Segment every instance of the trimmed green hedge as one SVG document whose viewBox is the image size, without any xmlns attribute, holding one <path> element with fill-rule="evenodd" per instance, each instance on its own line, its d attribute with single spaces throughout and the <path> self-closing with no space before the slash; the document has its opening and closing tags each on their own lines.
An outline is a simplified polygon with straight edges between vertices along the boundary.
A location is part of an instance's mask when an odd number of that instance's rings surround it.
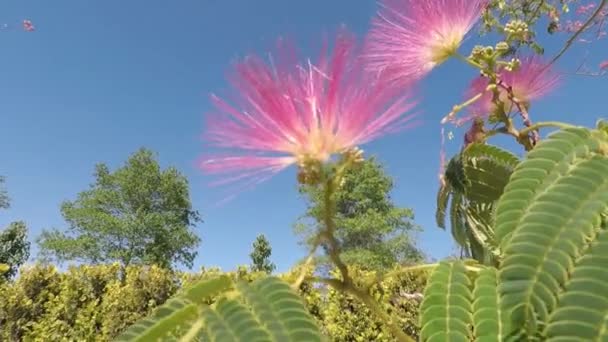
<svg viewBox="0 0 608 342">
<path fill-rule="evenodd" d="M 223 273 L 217 269 L 203 270 L 198 273 L 177 273 L 156 267 L 140 266 L 128 267 L 123 274 L 119 264 L 71 267 L 65 272 L 59 272 L 54 266 L 38 265 L 22 269 L 18 278 L 10 282 L 0 282 L 0 341 L 110 341 L 138 319 L 150 314 L 156 306 L 163 303 L 183 286 L 203 278 Z M 322 329 L 333 341 L 390 341 L 389 336 L 380 323 L 371 319 L 370 314 L 361 303 L 332 289 L 320 288 L 304 281 L 299 291 L 307 308 L 319 322 Z M 418 299 L 410 298 L 408 294 L 422 292 L 426 281 L 424 276 L 399 274 L 371 287 L 370 291 L 388 308 L 398 311 L 404 331 L 413 336 L 418 336 Z M 252 281 L 260 277 L 260 273 L 251 273 L 244 267 L 240 267 L 235 271 L 227 273 L 232 277 Z M 373 279 L 373 274 L 353 269 L 354 279 Z M 285 280 L 292 281 L 297 277 L 298 271 L 294 270 L 280 276 Z"/>
</svg>

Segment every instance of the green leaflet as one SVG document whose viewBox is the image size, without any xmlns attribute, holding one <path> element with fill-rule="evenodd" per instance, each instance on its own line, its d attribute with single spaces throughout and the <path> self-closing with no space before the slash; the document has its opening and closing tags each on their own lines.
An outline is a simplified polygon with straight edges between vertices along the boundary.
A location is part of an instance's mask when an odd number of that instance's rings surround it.
<svg viewBox="0 0 608 342">
<path fill-rule="evenodd" d="M 450 211 L 450 220 L 451 230 L 452 236 L 457 243 L 461 246 L 468 246 L 467 235 L 467 231 L 468 226 L 464 220 L 463 206 L 464 199 L 464 195 L 460 194 L 456 194 L 452 196 Z"/>
<path fill-rule="evenodd" d="M 184 291 L 184 293 L 180 296 L 182 296 L 190 301 L 195 303 L 199 303 L 204 300 L 222 293 L 226 291 L 232 287 L 232 280 L 226 275 L 221 275 L 221 276 L 206 280 L 198 282 L 194 284 Z"/>
<path fill-rule="evenodd" d="M 436 204 L 437 208 L 435 213 L 436 223 L 440 228 L 445 229 L 446 212 L 451 192 L 452 194 L 452 189 L 450 185 L 446 184 L 447 185 L 441 186 L 437 194 L 437 200 Z"/>
</svg>

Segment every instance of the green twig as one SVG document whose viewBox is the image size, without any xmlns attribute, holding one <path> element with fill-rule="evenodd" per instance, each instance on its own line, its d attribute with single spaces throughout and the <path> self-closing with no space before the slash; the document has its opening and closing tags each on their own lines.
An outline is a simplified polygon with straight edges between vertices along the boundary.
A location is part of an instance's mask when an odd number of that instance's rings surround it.
<svg viewBox="0 0 608 342">
<path fill-rule="evenodd" d="M 426 264 L 410 266 L 400 267 L 396 269 L 386 273 L 383 277 L 377 277 L 376 283 L 386 280 L 390 278 L 405 274 L 417 272 L 432 271 L 440 264 L 438 263 L 433 263 L 429 264 Z M 477 272 L 482 269 L 477 266 L 471 265 L 465 265 L 467 270 L 473 272 Z"/>
<path fill-rule="evenodd" d="M 335 237 L 336 224 L 334 218 L 336 211 L 336 204 L 333 195 L 336 188 L 341 182 L 343 174 L 347 167 L 347 162 L 338 168 L 332 175 L 325 174 L 322 184 L 324 188 L 324 209 L 323 213 L 324 229 L 320 232 L 320 236 L 327 244 L 327 253 L 332 261 L 341 273 L 342 280 L 322 278 L 310 278 L 325 283 L 339 290 L 352 294 L 358 298 L 379 318 L 388 326 L 397 341 L 406 342 L 414 342 L 414 339 L 404 333 L 394 319 L 390 317 L 368 293 L 359 289 L 354 283 L 350 277 L 347 265 L 340 259 L 340 248 L 338 240 Z"/>
<path fill-rule="evenodd" d="M 441 120 L 441 124 L 444 124 L 453 119 L 453 118 L 458 112 L 467 107 L 471 105 L 480 99 L 486 92 L 494 90 L 497 87 L 493 84 L 489 84 L 484 91 L 477 94 L 470 98 L 464 102 L 453 106 L 452 111 Z"/>
<path fill-rule="evenodd" d="M 404 274 L 418 272 L 422 272 L 432 270 L 440 264 L 437 263 L 433 263 L 431 264 L 427 264 L 410 266 L 400 267 L 389 272 L 388 272 L 383 276 L 377 276 L 375 283 L 378 283 L 390 278 Z"/>
<path fill-rule="evenodd" d="M 308 271 L 308 267 L 313 263 L 314 259 L 314 255 L 320 243 L 320 238 L 317 237 L 314 242 L 309 254 L 305 262 L 302 266 L 302 270 L 301 270 L 300 274 L 296 280 L 291 286 L 293 290 L 297 291 L 300 287 L 305 278 Z"/>
<path fill-rule="evenodd" d="M 531 131 L 537 130 L 537 129 L 545 127 L 552 127 L 562 129 L 571 128 L 575 126 L 569 124 L 553 121 L 549 121 L 547 122 L 541 122 L 534 124 L 519 131 L 520 136 L 524 136 L 526 135 Z"/>
<path fill-rule="evenodd" d="M 600 4 L 595 11 L 587 21 L 582 25 L 580 29 L 573 34 L 568 40 L 560 51 L 551 61 L 547 66 L 548 67 L 556 62 L 570 47 L 574 42 L 579 35 L 591 25 L 591 24 L 600 13 L 608 1 L 608 0 L 602 0 Z"/>
<path fill-rule="evenodd" d="M 487 139 L 495 135 L 500 134 L 508 134 L 506 127 L 502 126 L 495 129 L 492 129 L 486 132 L 485 134 L 485 138 Z"/>
<path fill-rule="evenodd" d="M 336 227 L 334 218 L 335 208 L 335 202 L 332 197 L 336 184 L 341 178 L 341 174 L 337 174 L 325 180 L 324 188 L 324 208 L 323 217 L 325 228 L 321 233 L 322 236 L 328 244 L 328 253 L 331 260 L 338 268 L 345 282 L 351 282 L 351 281 L 346 264 L 341 260 L 339 250 L 339 244 L 334 235 Z"/>
<path fill-rule="evenodd" d="M 457 53 L 452 54 L 452 56 L 480 70 L 482 70 L 485 68 L 480 64 L 479 64 L 464 56 L 459 53 L 455 52 Z"/>
</svg>

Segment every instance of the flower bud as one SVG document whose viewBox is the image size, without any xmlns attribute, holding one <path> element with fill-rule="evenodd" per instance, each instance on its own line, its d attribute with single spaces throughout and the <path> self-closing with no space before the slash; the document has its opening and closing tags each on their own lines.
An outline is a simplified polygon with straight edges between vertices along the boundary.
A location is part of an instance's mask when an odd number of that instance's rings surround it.
<svg viewBox="0 0 608 342">
<path fill-rule="evenodd" d="M 512 58 L 510 62 L 512 70 L 514 71 L 518 69 L 519 69 L 520 65 L 521 65 L 521 61 L 520 60 L 516 58 Z"/>
<path fill-rule="evenodd" d="M 477 45 L 472 49 L 471 53 L 471 57 L 476 60 L 478 60 L 482 58 L 484 49 L 483 46 Z"/>
<path fill-rule="evenodd" d="M 464 139 L 464 145 L 465 147 L 473 143 L 481 143 L 485 140 L 486 132 L 484 126 L 484 120 L 480 118 L 476 118 L 469 129 L 465 134 Z"/>
<path fill-rule="evenodd" d="M 510 47 L 509 44 L 503 41 L 496 44 L 496 51 L 502 54 L 503 54 L 509 51 Z"/>
</svg>

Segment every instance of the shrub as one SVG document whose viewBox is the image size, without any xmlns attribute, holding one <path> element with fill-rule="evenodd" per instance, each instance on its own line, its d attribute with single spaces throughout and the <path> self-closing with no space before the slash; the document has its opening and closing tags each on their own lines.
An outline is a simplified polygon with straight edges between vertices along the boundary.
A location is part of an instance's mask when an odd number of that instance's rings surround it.
<svg viewBox="0 0 608 342">
<path fill-rule="evenodd" d="M 0 341 L 110 341 L 138 320 L 151 314 L 156 307 L 195 282 L 225 274 L 236 280 L 251 282 L 266 276 L 263 272 L 251 272 L 242 266 L 231 272 L 223 272 L 217 268 L 203 269 L 199 272 L 175 272 L 154 266 L 129 266 L 122 275 L 120 264 L 71 266 L 63 273 L 51 265 L 39 264 L 23 268 L 16 280 L 0 283 Z M 320 325 L 321 330 L 335 341 L 390 341 L 390 337 L 380 322 L 371 318 L 367 309 L 350 296 L 304 281 L 299 288 L 299 292 L 307 309 Z M 397 311 L 401 319 L 403 329 L 414 336 L 418 335 L 417 314 L 418 300 L 403 297 L 403 293 L 420 292 L 424 286 L 425 278 L 396 273 L 384 281 L 371 287 L 371 293 L 387 307 Z M 283 280 L 292 282 L 299 276 L 299 268 L 280 275 Z M 352 269 L 356 279 L 374 279 L 374 273 Z"/>
</svg>

